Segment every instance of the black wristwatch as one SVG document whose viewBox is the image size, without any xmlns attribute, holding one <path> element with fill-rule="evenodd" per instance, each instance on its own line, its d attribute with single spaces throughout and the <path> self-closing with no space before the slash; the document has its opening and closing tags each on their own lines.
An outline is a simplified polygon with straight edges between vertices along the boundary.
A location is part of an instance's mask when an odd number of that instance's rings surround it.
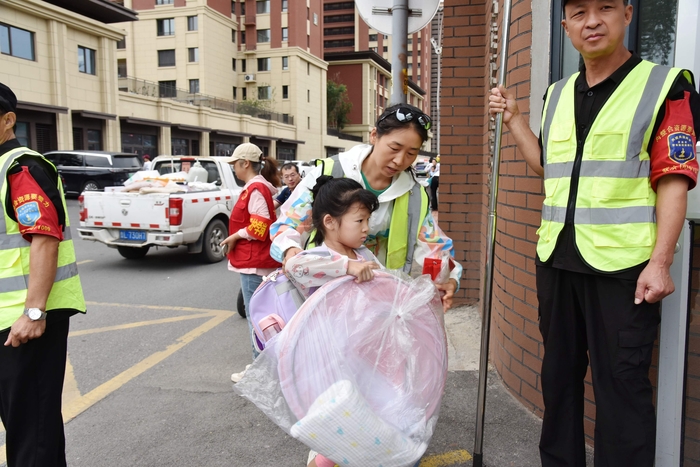
<svg viewBox="0 0 700 467">
<path fill-rule="evenodd" d="M 27 316 L 31 321 L 45 320 L 47 316 L 47 313 L 38 308 L 25 308 L 24 312 L 23 314 Z"/>
</svg>

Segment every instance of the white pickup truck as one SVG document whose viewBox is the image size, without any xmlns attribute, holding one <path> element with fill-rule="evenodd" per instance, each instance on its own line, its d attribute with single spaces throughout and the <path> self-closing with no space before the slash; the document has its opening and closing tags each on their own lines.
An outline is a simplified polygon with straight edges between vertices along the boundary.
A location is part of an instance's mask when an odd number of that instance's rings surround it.
<svg viewBox="0 0 700 467">
<path fill-rule="evenodd" d="M 230 165 L 215 157 L 195 157 L 208 173 L 207 182 L 217 184 L 215 190 L 168 193 L 146 193 L 104 190 L 104 192 L 87 191 L 80 194 L 80 226 L 77 231 L 83 240 L 96 241 L 117 249 L 122 256 L 128 259 L 144 258 L 151 246 L 177 247 L 186 244 L 189 253 L 200 254 L 205 262 L 218 262 L 225 258 L 219 243 L 228 236 L 229 217 L 233 206 L 238 199 L 243 183 L 235 177 Z M 152 169 L 162 174 L 180 172 L 180 156 L 159 156 L 153 160 Z"/>
</svg>

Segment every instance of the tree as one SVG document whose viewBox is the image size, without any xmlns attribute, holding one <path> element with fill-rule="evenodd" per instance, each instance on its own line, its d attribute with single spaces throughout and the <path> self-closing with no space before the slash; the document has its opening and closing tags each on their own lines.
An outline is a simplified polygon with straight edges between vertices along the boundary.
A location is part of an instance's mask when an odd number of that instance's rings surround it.
<svg viewBox="0 0 700 467">
<path fill-rule="evenodd" d="M 327 121 L 328 127 L 341 130 L 350 122 L 349 118 L 349 114 L 352 108 L 352 104 L 349 99 L 347 91 L 347 86 L 338 82 L 338 76 L 337 73 L 335 79 L 328 79 L 327 84 Z"/>
</svg>

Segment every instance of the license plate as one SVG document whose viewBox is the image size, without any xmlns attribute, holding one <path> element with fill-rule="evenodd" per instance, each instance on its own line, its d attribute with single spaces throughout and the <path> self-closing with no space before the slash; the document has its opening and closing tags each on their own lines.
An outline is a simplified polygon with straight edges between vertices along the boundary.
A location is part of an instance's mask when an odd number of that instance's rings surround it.
<svg viewBox="0 0 700 467">
<path fill-rule="evenodd" d="M 147 237 L 147 233 L 145 231 L 133 230 L 119 230 L 119 236 L 120 240 L 135 241 L 146 241 Z"/>
</svg>

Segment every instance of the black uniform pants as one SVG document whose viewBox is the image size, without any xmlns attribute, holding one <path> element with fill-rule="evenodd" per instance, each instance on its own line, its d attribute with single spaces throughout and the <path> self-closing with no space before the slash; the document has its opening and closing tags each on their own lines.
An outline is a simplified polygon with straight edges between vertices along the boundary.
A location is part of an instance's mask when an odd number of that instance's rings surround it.
<svg viewBox="0 0 700 467">
<path fill-rule="evenodd" d="M 431 210 L 435 211 L 438 210 L 438 194 L 437 194 L 439 187 L 439 176 L 435 176 L 431 178 L 430 189 L 430 198 Z"/>
<path fill-rule="evenodd" d="M 590 355 L 593 386 L 596 406 L 595 438 L 595 467 L 652 467 L 654 463 L 656 424 L 651 385 L 648 375 L 653 345 L 660 320 L 659 303 L 634 305 L 636 281 L 613 278 L 608 276 L 579 273 L 538 265 L 536 276 L 539 302 L 540 326 L 545 348 L 541 374 L 542 387 L 545 409 L 540 444 L 542 466 L 585 467 L 584 414 L 584 380 Z"/>
<path fill-rule="evenodd" d="M 46 331 L 40 338 L 32 340 L 16 348 L 3 346 L 10 330 L 0 333 L 0 415 L 6 431 L 7 467 L 66 467 L 64 427 L 61 411 L 62 393 L 65 372 L 69 318 L 47 323 Z"/>
</svg>

